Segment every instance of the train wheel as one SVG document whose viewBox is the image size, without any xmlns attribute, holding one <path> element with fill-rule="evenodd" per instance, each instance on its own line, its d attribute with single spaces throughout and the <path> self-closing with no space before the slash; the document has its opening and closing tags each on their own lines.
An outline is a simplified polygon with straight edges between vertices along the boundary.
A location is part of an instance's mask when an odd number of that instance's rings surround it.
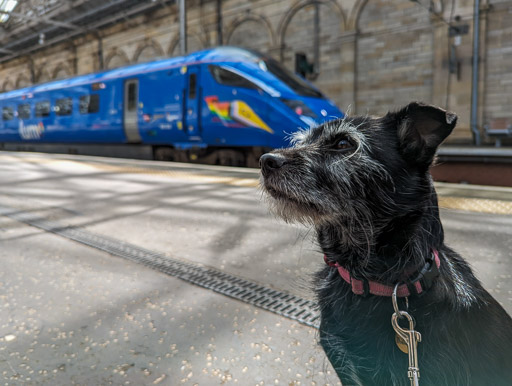
<svg viewBox="0 0 512 386">
<path fill-rule="evenodd" d="M 229 150 L 220 150 L 216 153 L 218 154 L 217 163 L 218 165 L 229 166 L 246 166 L 246 158 L 244 153 L 240 151 L 228 149 Z"/>
<path fill-rule="evenodd" d="M 255 148 L 247 152 L 246 162 L 246 166 L 250 168 L 259 168 L 259 160 L 261 156 L 264 152 L 259 148 Z"/>
<path fill-rule="evenodd" d="M 153 151 L 153 155 L 155 160 L 160 161 L 172 161 L 174 160 L 173 153 L 173 149 L 170 147 L 155 147 Z"/>
</svg>

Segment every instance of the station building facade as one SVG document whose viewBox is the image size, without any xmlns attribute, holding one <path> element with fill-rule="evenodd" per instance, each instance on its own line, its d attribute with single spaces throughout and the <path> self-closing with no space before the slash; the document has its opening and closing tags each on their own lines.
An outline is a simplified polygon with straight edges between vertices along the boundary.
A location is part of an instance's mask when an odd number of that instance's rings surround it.
<svg viewBox="0 0 512 386">
<path fill-rule="evenodd" d="M 449 140 L 453 143 L 470 144 L 473 140 L 470 124 L 473 60 L 473 26 L 474 0 L 191 0 L 187 0 L 187 52 L 223 44 L 252 48 L 271 55 L 291 69 L 306 68 L 305 77 L 315 84 L 343 110 L 353 114 L 379 115 L 414 100 L 432 103 L 459 114 L 459 125 Z M 155 59 L 179 55 L 179 12 L 176 4 L 170 4 L 160 9 L 10 61 L 0 64 L 0 90 L 5 91 L 47 81 Z M 512 2 L 508 0 L 480 0 L 478 114 L 478 127 L 485 142 L 483 127 L 504 128 L 512 125 Z"/>
</svg>

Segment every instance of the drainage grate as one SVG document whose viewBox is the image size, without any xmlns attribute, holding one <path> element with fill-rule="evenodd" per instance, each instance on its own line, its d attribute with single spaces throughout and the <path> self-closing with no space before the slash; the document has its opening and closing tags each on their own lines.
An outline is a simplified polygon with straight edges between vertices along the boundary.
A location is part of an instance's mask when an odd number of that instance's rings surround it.
<svg viewBox="0 0 512 386">
<path fill-rule="evenodd" d="M 0 214 L 13 219 L 75 241 L 113 255 L 146 265 L 151 268 L 202 287 L 258 307 L 315 328 L 319 328 L 319 312 L 315 303 L 283 291 L 276 290 L 242 278 L 212 268 L 208 268 L 194 263 L 180 261 L 146 249 L 121 241 L 92 233 L 75 227 L 62 225 L 56 222 L 48 220 L 28 212 L 0 206 Z"/>
</svg>

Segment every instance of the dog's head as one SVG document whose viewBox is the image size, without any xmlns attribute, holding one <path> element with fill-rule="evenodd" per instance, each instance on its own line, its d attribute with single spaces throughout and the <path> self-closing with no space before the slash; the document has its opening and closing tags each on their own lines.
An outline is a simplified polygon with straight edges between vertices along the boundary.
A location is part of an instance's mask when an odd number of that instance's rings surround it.
<svg viewBox="0 0 512 386">
<path fill-rule="evenodd" d="M 351 221 L 374 222 L 401 215 L 405 212 L 417 210 L 420 204 L 414 200 L 424 200 L 430 189 L 431 183 L 428 170 L 433 161 L 437 147 L 450 134 L 456 123 L 456 115 L 433 106 L 414 102 L 395 112 L 391 112 L 381 118 L 359 117 L 348 117 L 330 122 L 307 131 L 300 131 L 294 135 L 292 148 L 276 150 L 261 157 L 260 162 L 262 175 L 261 185 L 269 200 L 271 209 L 278 215 L 286 220 L 318 225 Z"/>
</svg>

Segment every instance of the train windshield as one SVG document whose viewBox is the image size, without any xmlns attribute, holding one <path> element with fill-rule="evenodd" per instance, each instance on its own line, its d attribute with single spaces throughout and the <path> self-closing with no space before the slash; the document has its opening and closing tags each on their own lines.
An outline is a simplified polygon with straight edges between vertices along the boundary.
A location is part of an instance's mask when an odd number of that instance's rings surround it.
<svg viewBox="0 0 512 386">
<path fill-rule="evenodd" d="M 263 71 L 273 76 L 274 78 L 283 83 L 294 92 L 300 96 L 320 98 L 326 99 L 324 95 L 306 81 L 286 68 L 286 67 L 271 57 L 254 50 L 250 50 L 233 47 L 218 47 L 209 53 L 208 59 L 214 59 L 218 60 L 224 57 L 232 57 L 239 58 L 233 62 L 243 61 L 252 62 L 258 66 Z M 261 88 L 267 91 L 263 86 L 256 81 L 256 77 L 249 76 L 251 74 L 241 73 L 237 77 L 229 73 L 225 73 L 221 70 L 217 70 L 210 66 L 210 71 L 218 83 L 223 84 L 232 83 L 233 86 L 255 88 L 250 86 L 246 83 L 249 78 L 249 82 L 256 83 L 257 88 Z M 230 66 L 229 71 L 233 73 L 238 72 Z M 245 80 L 239 78 L 247 78 Z"/>
<path fill-rule="evenodd" d="M 259 53 L 260 59 L 258 64 L 261 69 L 269 72 L 281 81 L 283 82 L 296 93 L 299 95 L 309 97 L 324 98 L 323 94 L 298 76 L 294 74 L 274 59 Z"/>
<path fill-rule="evenodd" d="M 227 65 L 220 66 L 218 65 L 209 65 L 208 67 L 210 72 L 217 83 L 224 85 L 235 87 L 241 87 L 251 89 L 262 90 L 275 97 L 280 96 L 280 93 L 271 86 L 266 84 L 260 79 L 254 77 L 234 67 Z"/>
<path fill-rule="evenodd" d="M 259 89 L 259 87 L 252 82 L 246 78 L 232 71 L 217 65 L 209 65 L 208 67 L 210 72 L 216 81 L 220 84 L 236 87 L 241 87 L 253 89 Z"/>
</svg>

